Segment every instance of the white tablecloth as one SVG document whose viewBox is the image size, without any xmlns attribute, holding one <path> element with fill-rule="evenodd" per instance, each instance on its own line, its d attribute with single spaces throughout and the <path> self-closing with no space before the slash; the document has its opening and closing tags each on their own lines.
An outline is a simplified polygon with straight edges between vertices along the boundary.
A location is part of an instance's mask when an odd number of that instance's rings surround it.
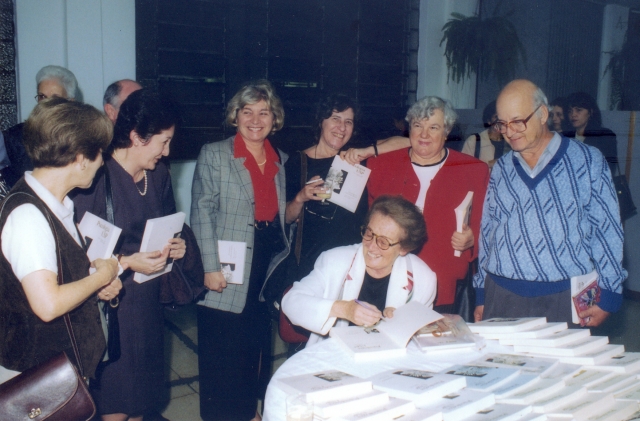
<svg viewBox="0 0 640 421">
<path fill-rule="evenodd" d="M 472 361 L 489 352 L 513 353 L 513 346 L 499 346 L 497 341 L 487 341 L 487 346 L 479 351 L 446 353 L 428 356 L 420 351 L 412 342 L 409 343 L 407 354 L 400 358 L 393 358 L 365 363 L 355 363 L 351 357 L 346 353 L 334 339 L 327 339 L 301 351 L 289 359 L 277 370 L 267 388 L 263 417 L 263 421 L 286 421 L 285 404 L 286 393 L 279 388 L 276 379 L 317 372 L 330 369 L 336 369 L 361 378 L 367 378 L 384 371 L 397 368 L 409 368 L 420 369 L 437 372 L 456 364 L 463 364 Z"/>
</svg>

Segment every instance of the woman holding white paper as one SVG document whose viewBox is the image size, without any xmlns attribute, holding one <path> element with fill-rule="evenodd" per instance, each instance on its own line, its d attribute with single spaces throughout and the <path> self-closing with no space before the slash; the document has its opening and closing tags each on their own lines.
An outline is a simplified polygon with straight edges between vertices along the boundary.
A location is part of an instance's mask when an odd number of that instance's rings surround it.
<svg viewBox="0 0 640 421">
<path fill-rule="evenodd" d="M 287 177 L 287 203 L 286 214 L 288 223 L 298 221 L 295 242 L 291 247 L 295 252 L 288 257 L 289 280 L 285 287 L 309 274 L 320 253 L 337 247 L 353 244 L 360 240 L 360 229 L 367 210 L 367 197 L 366 188 L 360 199 L 355 213 L 328 201 L 321 202 L 325 190 L 322 181 L 327 180 L 329 171 L 336 156 L 347 144 L 354 134 L 358 116 L 358 107 L 355 101 L 343 94 L 334 94 L 326 97 L 318 104 L 314 132 L 317 143 L 293 155 L 285 165 Z M 304 170 L 301 160 L 306 161 L 306 174 L 301 174 Z"/>
<path fill-rule="evenodd" d="M 26 150 L 35 166 L 34 171 L 27 171 L 14 187 L 0 209 L 0 226 L 2 251 L 0 255 L 0 357 L 0 382 L 72 348 L 62 315 L 69 313 L 85 376 L 93 378 L 97 366 L 104 354 L 105 338 L 99 322 L 99 312 L 95 297 L 106 300 L 118 294 L 122 285 L 117 277 L 117 262 L 113 259 L 97 259 L 90 264 L 97 270 L 89 275 L 90 263 L 82 247 L 82 241 L 73 222 L 73 204 L 67 195 L 72 189 L 89 187 L 102 162 L 102 150 L 107 147 L 113 129 L 108 119 L 92 106 L 59 98 L 39 102 L 25 123 L 24 142 Z M 64 285 L 59 285 L 57 276 L 61 272 Z M 70 360 L 76 362 L 73 353 L 69 353 Z"/>
<path fill-rule="evenodd" d="M 202 254 L 205 272 L 205 285 L 210 290 L 198 307 L 198 332 L 200 395 L 200 415 L 203 420 L 247 421 L 256 416 L 257 399 L 264 396 L 270 373 L 268 361 L 271 350 L 271 322 L 266 303 L 261 298 L 262 292 L 275 268 L 289 253 L 289 241 L 285 233 L 285 179 L 284 164 L 288 156 L 272 147 L 267 137 L 282 127 L 284 120 L 283 108 L 270 83 L 264 79 L 243 86 L 229 102 L 227 108 L 227 124 L 237 128 L 237 134 L 225 140 L 204 145 L 197 160 L 192 190 L 191 222 Z M 244 277 L 237 283 L 227 283 L 222 271 L 225 261 L 221 261 L 219 241 L 240 242 L 245 252 Z"/>
<path fill-rule="evenodd" d="M 457 281 L 465 278 L 469 268 L 469 263 L 476 259 L 478 254 L 478 241 L 483 204 L 489 178 L 489 167 L 483 162 L 445 147 L 447 137 L 455 122 L 456 114 L 449 102 L 434 96 L 427 96 L 412 105 L 406 117 L 410 127 L 410 147 L 398 150 L 368 159 L 367 165 L 372 171 L 367 185 L 370 203 L 381 195 L 389 194 L 400 195 L 418 206 L 422 211 L 427 227 L 428 240 L 418 255 L 436 272 L 438 279 L 438 294 L 434 310 L 442 313 L 454 313 Z M 470 191 L 474 192 L 469 223 L 458 233 L 455 211 Z"/>
<path fill-rule="evenodd" d="M 112 192 L 114 225 L 123 229 L 115 252 L 125 272 L 122 276 L 123 286 L 118 313 L 120 332 L 121 355 L 118 360 L 107 362 L 102 368 L 98 383 L 92 386 L 92 393 L 103 421 L 141 420 L 144 413 L 157 409 L 163 396 L 164 373 L 163 336 L 163 310 L 159 300 L 160 277 L 139 284 L 132 280 L 135 272 L 150 274 L 165 268 L 167 258 L 182 259 L 186 250 L 184 239 L 170 239 L 165 249 L 143 253 L 139 251 L 147 220 L 177 213 L 168 168 L 161 160 L 169 154 L 169 147 L 179 117 L 174 104 L 146 88 L 132 93 L 122 104 L 114 129 L 114 136 L 105 159 L 104 172 L 100 173 L 89 190 L 80 192 L 74 197 L 79 221 L 86 210 L 106 220 L 106 174 L 109 178 Z"/>
<path fill-rule="evenodd" d="M 422 260 L 410 252 L 422 246 L 426 238 L 426 227 L 422 216 L 416 206 L 399 196 L 382 196 L 373 203 L 365 218 L 361 233 L 361 244 L 339 247 L 323 252 L 316 262 L 313 271 L 299 282 L 295 282 L 292 288 L 282 299 L 282 309 L 293 323 L 313 332 L 307 346 L 322 340 L 332 326 L 352 324 L 369 326 L 378 322 L 382 316 L 393 317 L 393 310 L 411 301 L 416 301 L 431 308 L 436 292 L 436 275 Z"/>
</svg>

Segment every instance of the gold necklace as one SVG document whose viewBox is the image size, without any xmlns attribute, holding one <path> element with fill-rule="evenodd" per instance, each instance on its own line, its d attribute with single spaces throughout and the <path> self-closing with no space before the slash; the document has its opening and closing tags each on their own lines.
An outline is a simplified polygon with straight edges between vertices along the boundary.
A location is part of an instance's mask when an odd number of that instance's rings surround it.
<svg viewBox="0 0 640 421">
<path fill-rule="evenodd" d="M 135 184 L 136 189 L 141 196 L 145 196 L 147 192 L 148 184 L 148 180 L 146 170 L 143 169 L 144 183 L 144 190 L 142 191 L 138 188 L 137 184 L 134 179 L 134 186 Z M 117 150 L 115 148 L 113 154 L 113 155 L 116 160 L 125 171 L 126 172 L 127 171 L 124 165 L 120 160 L 117 154 Z M 133 180 L 133 175 L 132 178 Z"/>
<path fill-rule="evenodd" d="M 259 163 L 256 165 L 260 166 L 264 165 L 267 161 L 266 156 L 265 159 L 262 163 Z"/>
</svg>

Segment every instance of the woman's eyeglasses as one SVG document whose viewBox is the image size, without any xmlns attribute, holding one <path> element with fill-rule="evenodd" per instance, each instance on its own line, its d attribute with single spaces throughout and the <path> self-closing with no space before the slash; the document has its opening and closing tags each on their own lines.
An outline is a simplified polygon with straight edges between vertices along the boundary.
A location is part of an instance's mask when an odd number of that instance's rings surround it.
<svg viewBox="0 0 640 421">
<path fill-rule="evenodd" d="M 400 244 L 400 241 L 393 243 L 387 238 L 383 236 L 376 235 L 369 227 L 362 226 L 361 229 L 361 235 L 364 240 L 369 241 L 373 240 L 375 238 L 376 243 L 379 248 L 383 250 L 386 250 L 396 245 Z"/>
</svg>

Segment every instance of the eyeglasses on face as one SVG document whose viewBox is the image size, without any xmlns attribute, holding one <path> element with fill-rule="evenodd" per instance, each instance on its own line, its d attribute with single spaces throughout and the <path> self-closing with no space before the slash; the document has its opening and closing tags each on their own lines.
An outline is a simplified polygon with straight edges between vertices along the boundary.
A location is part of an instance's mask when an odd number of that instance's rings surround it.
<svg viewBox="0 0 640 421">
<path fill-rule="evenodd" d="M 361 226 L 361 235 L 364 240 L 369 241 L 373 240 L 375 238 L 376 243 L 378 247 L 382 250 L 386 250 L 396 245 L 400 244 L 400 241 L 392 243 L 387 237 L 376 235 L 369 227 Z"/>
<path fill-rule="evenodd" d="M 494 129 L 502 134 L 506 134 L 508 128 L 510 128 L 513 132 L 518 133 L 524 132 L 527 128 L 527 124 L 528 122 L 542 105 L 541 103 L 529 116 L 524 119 L 519 119 L 513 120 L 509 122 L 497 121 L 494 124 Z"/>
</svg>

